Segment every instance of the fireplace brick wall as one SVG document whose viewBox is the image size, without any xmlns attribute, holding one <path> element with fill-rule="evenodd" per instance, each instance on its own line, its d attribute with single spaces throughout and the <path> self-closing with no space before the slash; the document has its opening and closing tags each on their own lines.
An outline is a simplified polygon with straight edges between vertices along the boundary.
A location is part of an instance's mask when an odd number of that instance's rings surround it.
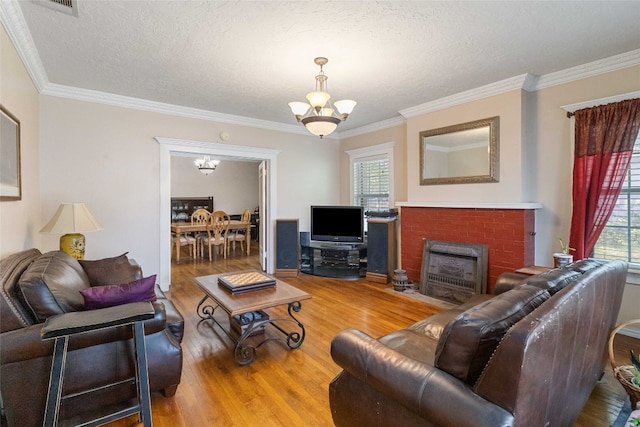
<svg viewBox="0 0 640 427">
<path fill-rule="evenodd" d="M 535 239 L 533 234 L 535 229 L 535 209 L 457 208 L 423 207 L 408 207 L 402 206 L 400 215 L 401 233 L 401 257 L 402 267 L 407 273 L 408 277 L 416 283 L 420 282 L 424 239 L 488 245 L 489 251 L 487 289 L 489 293 L 493 291 L 497 277 L 503 272 L 512 271 L 525 266 L 533 265 L 535 254 Z"/>
</svg>

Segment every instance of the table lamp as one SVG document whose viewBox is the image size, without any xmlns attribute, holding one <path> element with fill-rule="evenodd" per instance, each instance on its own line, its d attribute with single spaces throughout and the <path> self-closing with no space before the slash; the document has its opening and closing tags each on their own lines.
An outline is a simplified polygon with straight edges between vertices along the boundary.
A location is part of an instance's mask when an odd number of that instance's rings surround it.
<svg viewBox="0 0 640 427">
<path fill-rule="evenodd" d="M 84 260 L 85 250 L 85 237 L 82 233 L 103 230 L 103 228 L 97 221 L 88 209 L 84 203 L 62 203 L 58 208 L 56 212 L 49 222 L 40 230 L 41 233 L 58 234 L 65 233 L 60 239 L 60 250 L 64 251 L 77 260 Z"/>
</svg>

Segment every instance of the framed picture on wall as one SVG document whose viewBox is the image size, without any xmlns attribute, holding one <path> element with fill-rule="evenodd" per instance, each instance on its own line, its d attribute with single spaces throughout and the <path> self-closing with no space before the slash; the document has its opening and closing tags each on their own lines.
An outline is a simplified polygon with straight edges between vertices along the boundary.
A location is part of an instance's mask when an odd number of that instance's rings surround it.
<svg viewBox="0 0 640 427">
<path fill-rule="evenodd" d="M 0 201 L 11 200 L 21 200 L 21 183 L 20 160 L 20 123 L 18 119 L 7 110 L 4 106 L 0 105 Z"/>
</svg>

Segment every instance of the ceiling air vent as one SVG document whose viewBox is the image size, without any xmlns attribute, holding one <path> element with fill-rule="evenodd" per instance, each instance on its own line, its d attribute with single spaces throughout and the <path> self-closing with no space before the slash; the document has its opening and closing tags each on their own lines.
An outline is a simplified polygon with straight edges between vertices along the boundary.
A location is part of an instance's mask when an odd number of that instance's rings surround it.
<svg viewBox="0 0 640 427">
<path fill-rule="evenodd" d="M 78 16 L 77 9 L 77 0 L 30 0 L 35 4 L 49 8 L 69 15 Z"/>
</svg>

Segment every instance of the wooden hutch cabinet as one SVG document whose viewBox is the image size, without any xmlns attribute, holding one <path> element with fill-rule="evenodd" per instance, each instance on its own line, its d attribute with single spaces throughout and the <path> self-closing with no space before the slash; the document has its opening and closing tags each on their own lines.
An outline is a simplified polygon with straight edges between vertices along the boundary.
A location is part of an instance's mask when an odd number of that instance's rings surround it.
<svg viewBox="0 0 640 427">
<path fill-rule="evenodd" d="M 186 222 L 190 221 L 191 215 L 194 211 L 201 208 L 206 209 L 210 212 L 213 212 L 213 196 L 208 197 L 191 198 L 181 197 L 171 198 L 171 222 Z"/>
</svg>

